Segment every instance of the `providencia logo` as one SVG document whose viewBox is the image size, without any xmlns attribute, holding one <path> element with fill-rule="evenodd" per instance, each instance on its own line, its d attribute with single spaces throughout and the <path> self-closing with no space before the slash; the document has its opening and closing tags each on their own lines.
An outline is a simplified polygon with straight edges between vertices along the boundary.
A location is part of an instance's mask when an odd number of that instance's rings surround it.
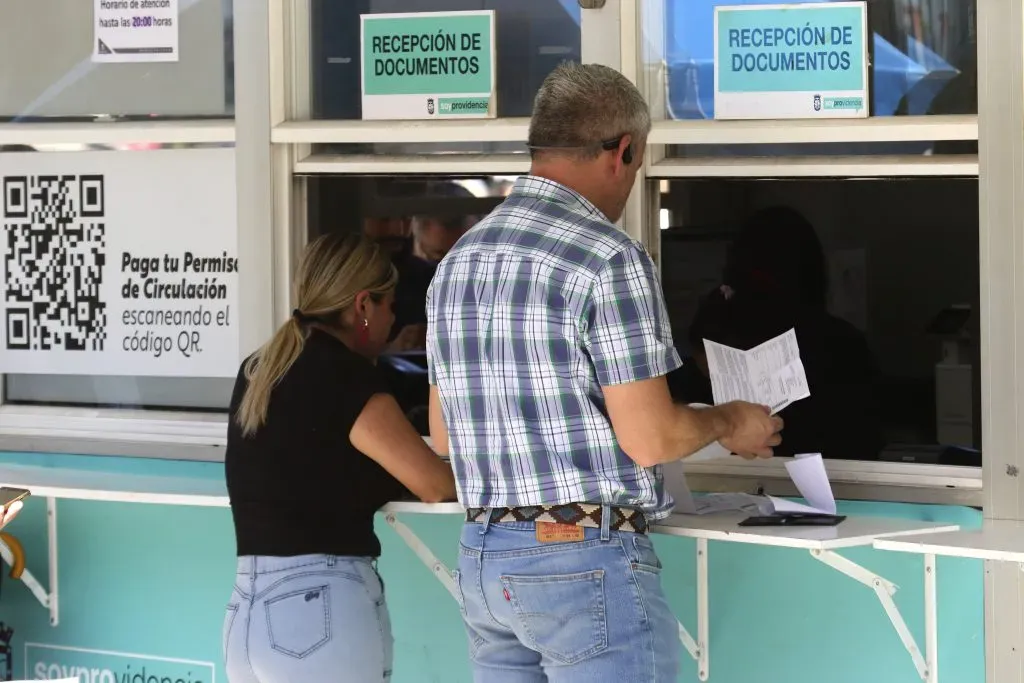
<svg viewBox="0 0 1024 683">
<path fill-rule="evenodd" d="M 215 683 L 215 668 L 214 663 L 181 659 L 70 647 L 30 643 L 25 645 L 25 664 L 27 677 L 37 680 L 51 680 L 77 677 L 80 683 Z"/>
</svg>

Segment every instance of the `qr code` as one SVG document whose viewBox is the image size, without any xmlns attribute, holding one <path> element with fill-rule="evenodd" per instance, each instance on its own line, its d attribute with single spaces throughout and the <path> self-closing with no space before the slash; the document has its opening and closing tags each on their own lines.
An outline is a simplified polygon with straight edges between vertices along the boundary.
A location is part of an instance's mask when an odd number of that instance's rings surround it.
<svg viewBox="0 0 1024 683">
<path fill-rule="evenodd" d="M 6 235 L 5 262 L 6 348 L 13 350 L 34 350 L 103 351 L 106 336 L 106 305 L 101 296 L 105 260 L 104 179 L 102 175 L 27 175 L 2 177 L 3 224 Z"/>
</svg>

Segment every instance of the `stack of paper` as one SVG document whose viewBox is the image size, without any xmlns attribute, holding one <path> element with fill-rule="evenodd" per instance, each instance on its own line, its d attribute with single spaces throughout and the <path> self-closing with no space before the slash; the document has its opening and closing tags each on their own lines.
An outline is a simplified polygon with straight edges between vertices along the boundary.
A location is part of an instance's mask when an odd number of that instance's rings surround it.
<svg viewBox="0 0 1024 683">
<path fill-rule="evenodd" d="M 720 404 L 736 400 L 741 400 L 768 406 L 774 414 L 794 402 L 810 396 L 809 386 L 800 356 L 795 330 L 790 330 L 749 350 L 744 351 L 705 339 L 704 343 L 715 404 Z"/>
<path fill-rule="evenodd" d="M 799 512 L 827 514 L 836 514 L 837 510 L 833 492 L 820 454 L 804 454 L 786 463 L 787 470 L 799 493 L 808 503 L 802 504 L 771 496 L 758 496 L 741 493 L 722 493 L 693 496 L 687 484 L 682 467 L 665 469 L 665 490 L 675 499 L 676 513 L 704 515 L 717 512 L 738 511 L 756 515 Z"/>
</svg>

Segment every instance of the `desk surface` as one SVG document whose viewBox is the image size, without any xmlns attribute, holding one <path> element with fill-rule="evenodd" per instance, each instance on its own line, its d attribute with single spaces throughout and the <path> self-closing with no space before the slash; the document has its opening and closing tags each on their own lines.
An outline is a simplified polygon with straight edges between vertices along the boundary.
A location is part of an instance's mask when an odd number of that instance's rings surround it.
<svg viewBox="0 0 1024 683">
<path fill-rule="evenodd" d="M 124 458 L 30 454 L 0 454 L 0 485 L 29 488 L 34 496 L 117 502 L 150 503 L 176 505 L 228 507 L 228 500 L 222 464 L 181 461 L 164 461 Z"/>
<path fill-rule="evenodd" d="M 986 520 L 981 529 L 958 531 L 947 533 L 920 535 L 910 535 L 896 539 L 879 539 L 873 543 L 875 548 L 891 551 L 1024 563 L 1024 522 L 993 520 Z"/>
<path fill-rule="evenodd" d="M 655 531 L 670 535 L 721 541 L 812 550 L 826 550 L 871 545 L 876 539 L 915 534 L 922 535 L 959 530 L 959 525 L 921 521 L 875 517 L 850 517 L 835 527 L 739 527 L 738 522 L 750 515 L 729 513 L 700 516 L 686 515 L 673 515 L 655 525 Z"/>
<path fill-rule="evenodd" d="M 104 457 L 0 454 L 0 485 L 29 488 L 35 496 L 103 501 L 195 506 L 228 507 L 222 464 Z M 885 518 L 851 517 L 836 527 L 737 527 L 743 514 L 718 514 L 703 516 L 675 515 L 654 525 L 652 531 L 669 535 L 712 540 L 813 550 L 821 550 L 870 545 L 877 539 L 914 534 L 930 534 L 958 529 L 957 525 Z M 458 503 L 428 504 L 414 502 L 397 502 L 384 507 L 384 512 L 430 514 L 463 514 L 463 509 Z"/>
</svg>

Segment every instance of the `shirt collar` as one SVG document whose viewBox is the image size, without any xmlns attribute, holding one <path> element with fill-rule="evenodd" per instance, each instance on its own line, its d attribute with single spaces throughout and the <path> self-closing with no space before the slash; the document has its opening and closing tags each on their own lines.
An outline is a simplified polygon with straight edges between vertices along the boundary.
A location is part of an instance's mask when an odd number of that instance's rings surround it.
<svg viewBox="0 0 1024 683">
<path fill-rule="evenodd" d="M 510 196 L 517 196 L 528 197 L 547 201 L 561 205 L 569 211 L 611 223 L 607 217 L 592 202 L 576 191 L 555 181 L 535 175 L 526 175 L 517 179 L 511 191 Z"/>
</svg>

